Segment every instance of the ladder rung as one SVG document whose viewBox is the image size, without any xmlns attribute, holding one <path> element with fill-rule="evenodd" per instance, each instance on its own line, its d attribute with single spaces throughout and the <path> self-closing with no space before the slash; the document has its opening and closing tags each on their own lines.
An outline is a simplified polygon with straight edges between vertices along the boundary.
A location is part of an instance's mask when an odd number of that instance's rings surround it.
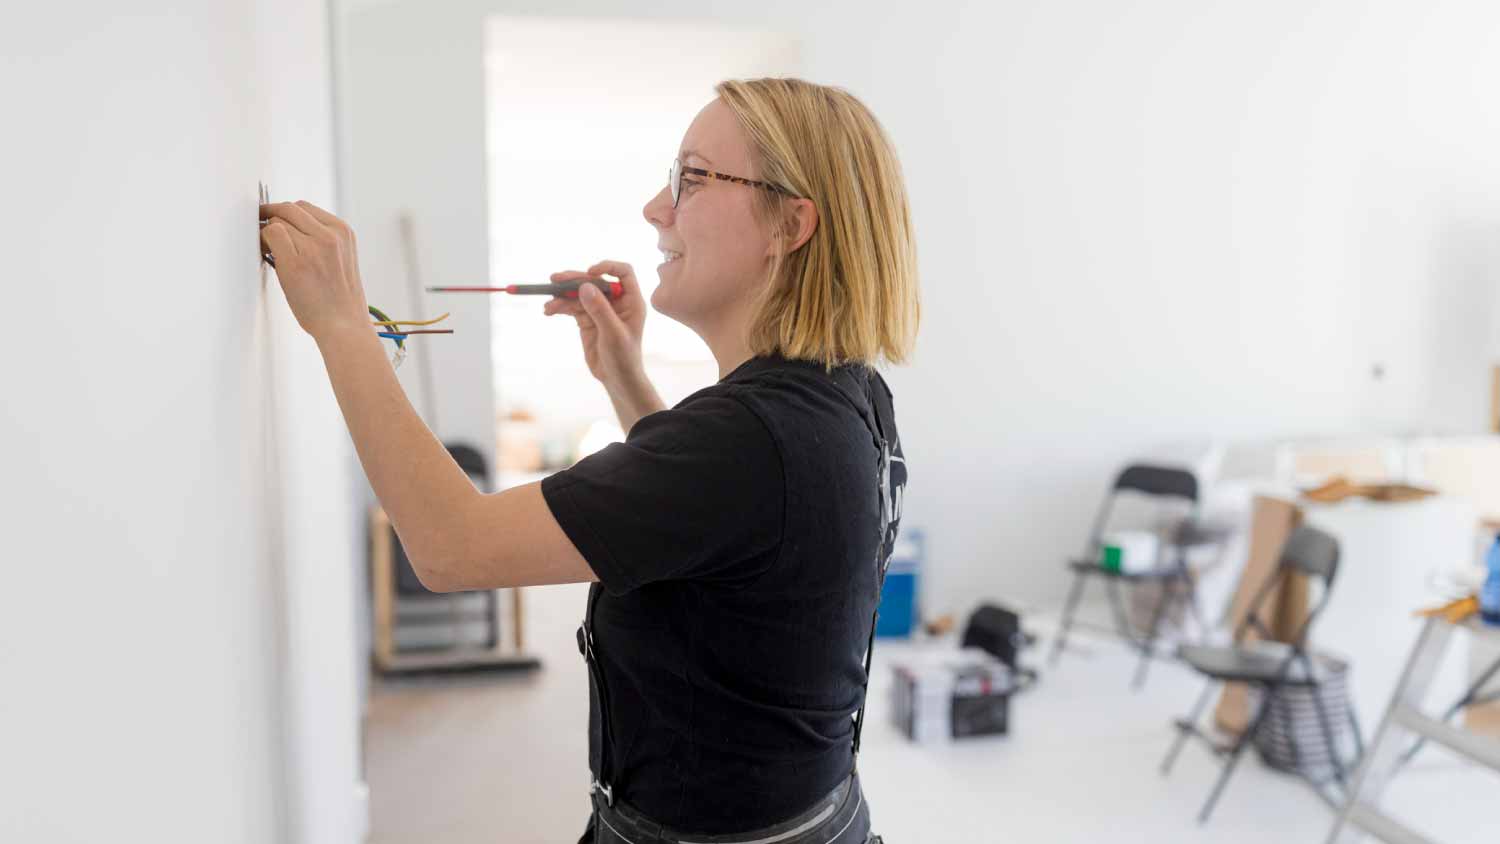
<svg viewBox="0 0 1500 844">
<path fill-rule="evenodd" d="M 1392 714 L 1399 724 L 1431 741 L 1438 743 L 1496 771 L 1500 771 L 1500 741 L 1456 728 L 1424 715 L 1408 705 L 1399 705 Z"/>
<path fill-rule="evenodd" d="M 1348 809 L 1348 820 L 1364 831 L 1377 837 L 1388 844 L 1433 844 L 1433 842 L 1364 803 L 1356 803 Z"/>
<path fill-rule="evenodd" d="M 467 612 L 450 615 L 437 615 L 397 613 L 395 617 L 395 625 L 400 626 L 453 626 L 472 623 L 490 623 L 494 621 L 494 615 L 490 613 L 478 612 Z"/>
</svg>

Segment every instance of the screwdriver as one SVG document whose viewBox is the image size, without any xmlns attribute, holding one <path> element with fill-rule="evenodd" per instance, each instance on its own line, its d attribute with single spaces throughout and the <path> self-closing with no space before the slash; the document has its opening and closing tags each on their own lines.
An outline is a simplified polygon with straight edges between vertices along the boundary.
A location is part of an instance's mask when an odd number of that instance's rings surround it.
<svg viewBox="0 0 1500 844">
<path fill-rule="evenodd" d="M 619 298 L 624 291 L 621 282 L 590 279 L 579 279 L 570 281 L 545 284 L 515 284 L 499 287 L 430 286 L 425 289 L 429 292 L 473 292 L 496 293 L 500 292 L 523 295 L 550 295 L 573 299 L 578 299 L 580 286 L 585 283 L 592 284 L 611 299 Z"/>
</svg>

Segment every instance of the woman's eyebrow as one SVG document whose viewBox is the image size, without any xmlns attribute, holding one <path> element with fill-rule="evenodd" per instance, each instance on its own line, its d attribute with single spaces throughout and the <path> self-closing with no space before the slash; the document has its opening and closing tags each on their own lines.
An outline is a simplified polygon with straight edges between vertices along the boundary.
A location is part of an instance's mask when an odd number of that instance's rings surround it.
<svg viewBox="0 0 1500 844">
<path fill-rule="evenodd" d="M 713 166 L 713 162 L 701 154 L 693 150 L 682 150 L 680 157 L 684 158 L 693 157 L 697 158 L 709 166 Z"/>
</svg>

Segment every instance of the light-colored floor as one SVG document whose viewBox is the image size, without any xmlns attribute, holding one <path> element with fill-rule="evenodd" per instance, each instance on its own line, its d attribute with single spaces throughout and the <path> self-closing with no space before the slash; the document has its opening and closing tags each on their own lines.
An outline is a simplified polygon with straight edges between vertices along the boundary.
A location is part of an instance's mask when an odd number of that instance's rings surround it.
<svg viewBox="0 0 1500 844">
<path fill-rule="evenodd" d="M 860 767 L 876 830 L 894 844 L 954 842 L 1099 842 L 1103 841 L 1324 842 L 1332 819 L 1331 811 L 1301 781 L 1268 769 L 1247 752 L 1208 826 L 1198 827 L 1194 818 L 1219 768 L 1205 749 L 1190 743 L 1169 779 L 1156 772 L 1172 736 L 1170 720 L 1186 710 L 1203 686 L 1188 670 L 1157 662 L 1143 692 L 1128 690 L 1133 661 L 1121 645 L 1085 637 L 1034 689 L 1012 701 L 1012 735 L 930 747 L 910 745 L 889 723 L 887 661 L 909 644 L 878 641 Z M 490 676 L 377 683 L 371 705 L 366 764 L 372 795 L 372 844 L 478 844 L 576 841 L 588 814 L 586 751 L 587 679 L 573 637 L 587 587 L 577 584 L 528 590 L 529 635 L 545 668 L 529 676 Z M 1386 810 L 1440 842 L 1500 842 L 1500 777 L 1433 748 L 1417 758 L 1387 792 Z M 1043 633 L 1044 621 L 1027 619 L 1028 627 Z"/>
</svg>

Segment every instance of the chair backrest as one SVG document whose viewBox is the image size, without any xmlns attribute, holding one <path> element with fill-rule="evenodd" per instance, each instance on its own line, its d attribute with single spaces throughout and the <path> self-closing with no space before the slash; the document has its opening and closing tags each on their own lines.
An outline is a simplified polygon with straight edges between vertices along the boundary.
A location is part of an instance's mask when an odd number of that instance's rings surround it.
<svg viewBox="0 0 1500 844">
<path fill-rule="evenodd" d="M 470 476 L 482 480 L 482 488 L 486 488 L 492 483 L 488 465 L 482 453 L 471 445 L 464 443 L 446 443 L 446 447 L 449 453 L 462 470 Z"/>
<path fill-rule="evenodd" d="M 1321 594 L 1299 626 L 1290 643 L 1298 654 L 1302 652 L 1307 634 L 1315 620 L 1327 604 L 1339 566 L 1340 550 L 1337 540 L 1329 534 L 1304 524 L 1295 528 L 1282 547 L 1276 569 L 1268 576 L 1251 603 L 1249 612 L 1235 633 L 1234 639 L 1238 642 L 1249 627 L 1255 627 L 1262 637 L 1273 639 L 1273 634 L 1261 620 L 1266 602 L 1277 585 L 1285 582 L 1290 573 L 1296 572 L 1321 581 Z"/>
<path fill-rule="evenodd" d="M 1085 557 L 1091 557 L 1098 552 L 1103 532 L 1113 512 L 1116 497 L 1120 492 L 1131 491 L 1151 496 L 1184 499 L 1196 508 L 1198 492 L 1197 478 L 1190 472 L 1184 469 L 1140 464 L 1133 464 L 1127 466 L 1120 472 L 1097 512 L 1089 537 Z"/>
<path fill-rule="evenodd" d="M 1327 533 L 1302 524 L 1287 538 L 1280 555 L 1280 565 L 1294 569 L 1310 577 L 1323 579 L 1325 590 L 1330 588 L 1338 570 L 1340 559 L 1340 550 L 1337 540 Z"/>
<path fill-rule="evenodd" d="M 402 596 L 424 596 L 438 594 L 429 591 L 416 574 L 393 525 L 390 529 L 393 554 L 393 572 L 397 593 Z M 481 492 L 488 492 L 491 485 L 491 478 L 487 462 L 479 450 L 466 443 L 445 443 L 446 449 L 457 464 L 474 482 Z"/>
<path fill-rule="evenodd" d="M 1133 463 L 1122 470 L 1114 484 L 1114 492 L 1130 490 L 1149 495 L 1180 498 L 1196 503 L 1198 499 L 1198 486 L 1196 475 L 1185 469 Z"/>
</svg>

